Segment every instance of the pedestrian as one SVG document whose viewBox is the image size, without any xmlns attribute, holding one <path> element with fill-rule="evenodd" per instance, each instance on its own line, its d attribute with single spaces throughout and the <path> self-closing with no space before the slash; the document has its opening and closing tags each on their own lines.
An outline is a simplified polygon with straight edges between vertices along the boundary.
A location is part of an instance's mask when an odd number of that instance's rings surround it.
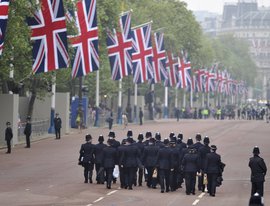
<svg viewBox="0 0 270 206">
<path fill-rule="evenodd" d="M 6 122 L 6 127 L 7 127 L 5 131 L 5 138 L 7 145 L 7 153 L 6 151 L 7 155 L 9 153 L 11 153 L 11 141 L 13 137 L 13 133 L 12 131 L 11 124 L 10 122 Z"/>
<path fill-rule="evenodd" d="M 128 125 L 128 121 L 126 113 L 122 113 L 122 119 L 124 127 L 123 129 L 127 129 L 126 128 Z"/>
<path fill-rule="evenodd" d="M 113 139 L 108 139 L 107 144 L 109 145 L 103 149 L 103 155 L 102 164 L 104 168 L 106 176 L 106 185 L 107 189 L 111 189 L 111 183 L 113 179 L 113 174 L 114 168 L 117 162 L 117 152 L 116 148 L 113 147 Z"/>
<path fill-rule="evenodd" d="M 61 137 L 61 133 L 62 121 L 60 117 L 59 118 L 59 113 L 56 113 L 56 115 L 54 119 L 54 123 L 55 131 L 56 138 L 54 139 L 60 139 Z"/>
<path fill-rule="evenodd" d="M 143 112 L 141 107 L 140 106 L 139 115 L 140 125 L 144 124 L 143 123 Z"/>
<path fill-rule="evenodd" d="M 217 148 L 215 145 L 211 145 L 210 150 L 210 154 L 209 152 L 206 156 L 205 167 L 205 173 L 207 174 L 208 186 L 210 196 L 215 196 L 217 183 L 217 178 L 220 173 L 221 161 L 221 157 L 220 155 L 216 153 Z"/>
<path fill-rule="evenodd" d="M 256 193 L 263 197 L 264 191 L 264 185 L 265 177 L 267 170 L 266 163 L 265 165 L 264 159 L 259 156 L 260 152 L 259 148 L 256 145 L 253 149 L 253 157 L 250 158 L 249 162 L 249 166 L 251 170 L 251 181 L 252 185 L 251 192 L 251 196 L 252 196 Z"/>
<path fill-rule="evenodd" d="M 105 120 L 108 122 L 109 126 L 109 130 L 113 129 L 112 128 L 113 122 L 113 112 L 110 112 L 110 114 L 108 118 Z"/>
<path fill-rule="evenodd" d="M 94 151 L 95 158 L 95 162 L 96 178 L 97 184 L 104 184 L 104 169 L 103 171 L 102 166 L 103 150 L 107 145 L 102 142 L 104 142 L 104 138 L 103 135 L 99 135 L 98 141 L 99 143 L 95 145 L 95 153 Z"/>
<path fill-rule="evenodd" d="M 30 148 L 30 137 L 32 132 L 32 128 L 30 120 L 31 120 L 31 118 L 29 115 L 26 120 L 26 124 L 25 126 L 24 133 L 26 137 L 26 144 L 25 148 Z"/>
<path fill-rule="evenodd" d="M 92 182 L 92 176 L 94 163 L 95 159 L 94 160 L 95 145 L 92 144 L 92 136 L 89 134 L 88 133 L 85 137 L 85 139 L 86 143 L 82 144 L 80 149 L 79 164 L 83 166 L 84 168 L 84 176 L 85 180 L 84 183 L 88 183 L 88 179 L 91 184 Z"/>
</svg>

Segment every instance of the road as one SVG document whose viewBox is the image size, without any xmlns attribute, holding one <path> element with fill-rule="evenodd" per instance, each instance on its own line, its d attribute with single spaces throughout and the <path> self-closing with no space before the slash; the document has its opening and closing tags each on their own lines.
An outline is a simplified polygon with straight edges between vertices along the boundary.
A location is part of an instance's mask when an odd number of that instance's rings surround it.
<svg viewBox="0 0 270 206">
<path fill-rule="evenodd" d="M 221 155 L 223 163 L 226 163 L 223 185 L 217 189 L 216 197 L 211 197 L 207 194 L 196 191 L 196 195 L 186 196 L 184 187 L 174 192 L 160 194 L 160 189 L 148 189 L 145 184 L 141 187 L 136 187 L 132 190 L 119 189 L 119 182 L 113 184 L 111 190 L 105 189 L 105 185 L 89 184 L 84 184 L 83 172 L 83 168 L 77 165 L 80 146 L 84 141 L 84 137 L 86 133 L 90 133 L 94 138 L 94 143 L 97 142 L 98 135 L 102 134 L 107 138 L 109 132 L 108 128 L 90 128 L 85 130 L 81 133 L 75 131 L 71 134 L 63 136 L 60 140 L 49 138 L 36 142 L 32 143 L 31 148 L 27 150 L 22 144 L 13 148 L 11 154 L 5 154 L 5 150 L 0 150 L 0 205 L 19 206 L 53 206 L 127 206 L 149 205 L 162 206 L 190 206 L 194 205 L 203 206 L 213 205 L 218 206 L 247 206 L 250 195 L 251 184 L 249 180 L 250 172 L 248 165 L 249 156 L 252 156 L 252 150 L 255 145 L 260 146 L 261 154 L 269 168 L 270 156 L 270 144 L 269 137 L 270 125 L 262 121 L 228 120 L 181 120 L 177 122 L 173 120 L 161 120 L 147 123 L 141 126 L 137 125 L 130 125 L 124 130 L 122 126 L 117 126 L 113 128 L 119 141 L 126 135 L 128 129 L 132 129 L 134 137 L 138 136 L 139 132 L 145 133 L 147 131 L 160 132 L 163 140 L 171 132 L 179 133 L 181 131 L 184 135 L 184 140 L 190 137 L 195 138 L 196 133 L 209 136 L 211 143 L 217 145 L 217 152 Z M 270 204 L 270 196 L 269 175 L 267 175 L 265 186 L 265 201 L 266 205 Z"/>
</svg>

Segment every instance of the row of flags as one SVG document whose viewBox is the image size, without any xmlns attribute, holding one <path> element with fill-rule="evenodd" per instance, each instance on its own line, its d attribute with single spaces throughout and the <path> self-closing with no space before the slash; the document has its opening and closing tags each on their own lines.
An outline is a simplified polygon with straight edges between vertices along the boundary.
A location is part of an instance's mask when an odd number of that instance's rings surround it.
<svg viewBox="0 0 270 206">
<path fill-rule="evenodd" d="M 107 29 L 107 45 L 112 77 L 113 80 L 119 80 L 129 75 L 133 75 L 133 82 L 136 84 L 147 82 L 152 83 L 162 83 L 168 87 L 175 87 L 196 92 L 215 92 L 224 93 L 228 95 L 238 93 L 242 94 L 246 92 L 246 87 L 244 82 L 239 82 L 232 79 L 230 75 L 226 70 L 222 71 L 218 69 L 218 65 L 214 64 L 211 69 L 192 69 L 190 60 L 186 51 L 182 51 L 175 55 L 171 52 L 165 50 L 164 43 L 164 35 L 161 31 L 152 33 L 152 21 L 131 29 L 131 11 L 121 13 L 119 20 L 119 29 L 111 31 Z M 33 47 L 33 73 L 41 73 L 68 67 L 70 61 L 68 53 L 68 40 L 75 50 L 74 56 L 72 60 L 72 78 L 88 75 L 88 73 L 98 70 L 99 66 L 98 39 L 98 30 L 96 8 L 96 0 L 81 0 L 76 3 L 76 11 L 64 12 L 63 0 L 41 0 L 41 9 L 35 12 L 33 17 L 27 19 L 28 24 L 32 31 L 31 38 L 34 42 Z M 9 0 L 0 0 L 0 55 L 3 47 L 5 29 L 7 24 Z M 78 32 L 76 36 L 67 36 L 66 19 L 71 22 L 75 22 Z"/>
</svg>

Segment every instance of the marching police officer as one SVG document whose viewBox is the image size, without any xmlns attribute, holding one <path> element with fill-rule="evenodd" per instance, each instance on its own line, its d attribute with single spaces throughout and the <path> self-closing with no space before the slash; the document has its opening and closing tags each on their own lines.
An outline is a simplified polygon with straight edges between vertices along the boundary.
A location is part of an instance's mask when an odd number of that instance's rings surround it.
<svg viewBox="0 0 270 206">
<path fill-rule="evenodd" d="M 113 171 L 115 166 L 117 162 L 117 149 L 113 146 L 114 142 L 113 139 L 108 139 L 107 143 L 108 145 L 108 147 L 105 147 L 103 150 L 103 155 L 102 164 L 104 168 L 106 176 L 106 180 L 107 186 L 106 184 L 107 189 L 111 189 L 111 183 L 113 179 Z"/>
<path fill-rule="evenodd" d="M 206 155 L 205 168 L 205 173 L 207 173 L 208 184 L 209 192 L 210 196 L 215 196 L 216 190 L 217 178 L 220 173 L 221 161 L 221 157 L 220 155 L 216 153 L 217 148 L 215 145 L 211 145 L 211 152 Z"/>
<path fill-rule="evenodd" d="M 249 162 L 249 166 L 251 170 L 251 180 L 252 184 L 251 195 L 252 196 L 256 193 L 257 193 L 261 196 L 263 196 L 264 190 L 264 185 L 265 177 L 267 170 L 266 163 L 265 165 L 264 159 L 259 156 L 260 152 L 259 148 L 256 145 L 253 150 L 253 157 L 250 158 Z"/>
<path fill-rule="evenodd" d="M 170 140 L 166 139 L 164 141 L 164 147 L 160 148 L 159 151 L 157 163 L 157 167 L 159 168 L 159 181 L 161 188 L 161 193 L 164 193 L 166 187 L 166 192 L 169 192 L 170 182 L 170 171 L 172 167 L 171 166 L 172 153 L 170 148 L 169 145 L 169 141 Z"/>
<path fill-rule="evenodd" d="M 143 171 L 142 160 L 143 153 L 144 149 L 144 145 L 143 140 L 144 138 L 142 133 L 141 132 L 138 136 L 138 143 L 137 141 L 136 145 L 139 151 L 139 160 L 141 165 L 139 165 L 138 172 L 138 185 L 141 186 L 142 186 Z"/>
<path fill-rule="evenodd" d="M 197 142 L 193 145 L 194 147 L 197 151 L 198 153 L 199 149 L 204 145 L 201 143 L 201 140 L 202 138 L 200 133 L 197 133 L 195 137 L 196 141 Z M 203 180 L 202 178 L 201 171 L 199 171 L 198 176 L 198 190 L 201 191 L 202 191 L 202 184 Z"/>
<path fill-rule="evenodd" d="M 103 135 L 99 135 L 98 141 L 99 143 L 95 145 L 95 153 L 94 151 L 95 158 L 95 162 L 96 178 L 97 184 L 103 184 L 104 182 L 104 172 L 101 168 L 102 166 L 103 150 L 106 146 L 107 145 L 102 142 L 104 142 L 104 138 Z"/>
<path fill-rule="evenodd" d="M 89 134 L 88 133 L 85 137 L 86 143 L 81 145 L 79 160 L 79 164 L 83 166 L 84 168 L 84 176 L 85 180 L 84 183 L 88 183 L 88 178 L 89 180 L 89 182 L 92 183 L 92 177 L 94 162 L 94 157 L 95 145 L 93 145 L 91 141 L 92 141 L 92 136 Z"/>
</svg>

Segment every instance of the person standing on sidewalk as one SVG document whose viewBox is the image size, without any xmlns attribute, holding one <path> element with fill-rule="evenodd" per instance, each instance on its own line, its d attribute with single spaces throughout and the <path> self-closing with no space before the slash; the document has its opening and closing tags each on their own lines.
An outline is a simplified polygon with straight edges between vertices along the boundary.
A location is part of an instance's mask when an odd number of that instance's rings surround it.
<svg viewBox="0 0 270 206">
<path fill-rule="evenodd" d="M 26 120 L 26 124 L 25 126 L 24 133 L 26 137 L 26 144 L 25 148 L 30 148 L 30 137 L 32 132 L 32 128 L 30 120 L 31 120 L 31 118 L 29 115 Z"/>
<path fill-rule="evenodd" d="M 61 137 L 61 132 L 62 122 L 60 116 L 59 118 L 59 113 L 56 113 L 56 115 L 54 119 L 54 123 L 55 131 L 56 139 L 60 139 Z"/>
<path fill-rule="evenodd" d="M 265 177 L 267 170 L 266 163 L 265 165 L 264 159 L 259 156 L 260 152 L 259 148 L 256 145 L 253 150 L 253 157 L 250 158 L 249 162 L 249 166 L 251 170 L 251 180 L 252 184 L 251 195 L 252 196 L 256 193 L 263 197 L 264 191 L 264 185 Z"/>
<path fill-rule="evenodd" d="M 139 115 L 140 125 L 144 124 L 143 123 L 143 112 L 141 107 L 140 106 Z"/>
<path fill-rule="evenodd" d="M 13 133 L 12 131 L 11 124 L 10 122 L 6 122 L 6 125 L 7 127 L 5 131 L 5 139 L 7 143 L 7 149 L 8 149 L 6 153 L 9 154 L 7 153 L 11 153 L 11 141 L 13 137 Z"/>
</svg>

